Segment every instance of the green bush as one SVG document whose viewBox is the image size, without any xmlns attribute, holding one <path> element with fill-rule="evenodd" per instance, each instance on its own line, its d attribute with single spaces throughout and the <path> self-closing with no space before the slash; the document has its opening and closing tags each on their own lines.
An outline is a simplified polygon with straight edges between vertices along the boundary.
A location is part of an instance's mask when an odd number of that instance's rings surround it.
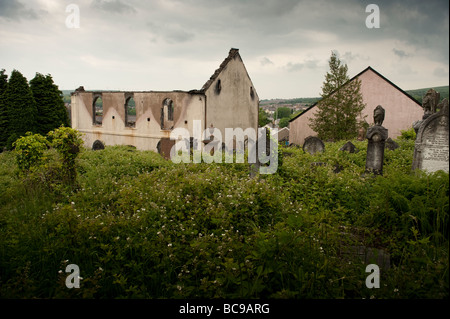
<svg viewBox="0 0 450 319">
<path fill-rule="evenodd" d="M 75 161 L 80 151 L 80 148 L 84 141 L 81 138 L 82 134 L 76 130 L 69 127 L 62 126 L 59 128 L 49 132 L 48 136 L 52 146 L 57 150 L 60 155 L 62 159 L 63 164 L 62 166 L 66 173 L 67 179 L 70 183 L 74 183 L 76 179 Z"/>
<path fill-rule="evenodd" d="M 39 183 L 25 183 L 11 173 L 18 167 L 11 152 L 0 153 L 0 296 L 4 298 L 310 298 L 448 298 L 448 232 L 449 186 L 448 173 L 411 174 L 411 163 L 415 141 L 397 140 L 401 147 L 393 151 L 386 151 L 385 175 L 376 177 L 364 176 L 366 142 L 351 141 L 361 150 L 353 155 L 339 150 L 345 142 L 326 143 L 325 153 L 311 155 L 298 148 L 282 148 L 283 163 L 277 174 L 249 177 L 249 164 L 175 164 L 150 151 L 140 151 L 124 146 L 106 147 L 102 152 L 82 149 L 77 158 L 77 190 L 45 187 L 45 178 Z M 382 270 L 381 289 L 368 289 L 365 285 L 366 263 L 350 251 L 358 246 L 382 249 L 390 255 L 391 268 Z M 65 267 L 72 262 L 80 267 L 81 289 L 67 289 Z M 38 172 L 49 174 L 48 169 L 58 166 L 59 160 L 54 150 L 44 150 L 48 166 L 41 165 Z"/>
<path fill-rule="evenodd" d="M 48 141 L 42 135 L 38 134 L 32 134 L 31 132 L 27 132 L 26 135 L 16 140 L 13 144 L 15 151 L 18 167 L 21 173 L 26 173 L 35 168 L 39 166 L 44 160 L 44 152 L 48 147 Z"/>
<path fill-rule="evenodd" d="M 407 130 L 402 130 L 400 131 L 401 133 L 400 139 L 411 140 L 415 140 L 416 138 L 416 134 L 414 128 L 411 128 Z"/>
</svg>

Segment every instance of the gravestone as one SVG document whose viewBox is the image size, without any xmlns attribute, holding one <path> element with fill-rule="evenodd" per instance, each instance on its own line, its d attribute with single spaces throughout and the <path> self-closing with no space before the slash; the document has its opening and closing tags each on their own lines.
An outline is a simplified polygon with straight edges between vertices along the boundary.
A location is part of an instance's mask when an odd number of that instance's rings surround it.
<svg viewBox="0 0 450 319">
<path fill-rule="evenodd" d="M 447 172 L 449 172 L 449 117 L 448 100 L 444 99 L 441 104 L 438 105 L 438 109 L 440 106 L 440 111 L 436 113 L 427 116 L 425 120 L 421 124 L 417 134 L 415 145 L 414 155 L 412 168 L 413 170 L 418 169 L 431 173 L 440 170 Z"/>
<path fill-rule="evenodd" d="M 102 150 L 106 147 L 105 146 L 100 140 L 95 140 L 92 147 L 92 150 L 96 151 L 97 150 Z"/>
<path fill-rule="evenodd" d="M 363 245 L 358 246 L 352 246 L 345 252 L 350 254 L 359 258 L 364 264 L 368 265 L 373 263 L 377 265 L 383 270 L 387 270 L 391 268 L 391 264 L 390 260 L 391 258 L 389 253 L 385 250 L 371 247 L 367 247 Z"/>
<path fill-rule="evenodd" d="M 437 92 L 433 89 L 429 89 L 425 95 L 422 101 L 424 112 L 423 120 L 424 120 L 433 114 L 436 113 L 436 109 L 440 100 L 440 93 Z"/>
<path fill-rule="evenodd" d="M 325 146 L 321 139 L 317 138 L 319 137 L 310 136 L 306 138 L 304 143 L 303 146 L 303 150 L 308 153 L 312 155 L 318 152 L 324 152 L 325 148 Z"/>
<path fill-rule="evenodd" d="M 365 139 L 365 135 L 366 131 L 365 131 L 364 127 L 360 127 L 358 131 L 358 135 L 357 140 L 359 141 L 363 141 Z"/>
<path fill-rule="evenodd" d="M 385 112 L 384 108 L 379 104 L 374 111 L 374 121 L 375 125 L 369 128 L 367 132 L 366 137 L 368 139 L 368 143 L 366 159 L 366 173 L 372 173 L 376 175 L 382 175 L 383 171 L 384 156 L 385 142 L 388 137 L 388 130 L 382 126 L 384 120 Z"/>
<path fill-rule="evenodd" d="M 440 99 L 440 93 L 437 92 L 433 89 L 429 89 L 423 98 L 422 102 L 422 106 L 424 110 L 424 114 L 421 120 L 419 120 L 413 123 L 413 127 L 417 136 L 418 132 L 418 131 L 420 127 L 427 118 L 431 115 L 435 113 Z"/>
<path fill-rule="evenodd" d="M 392 150 L 398 149 L 400 146 L 393 140 L 389 137 L 386 141 L 385 146 L 387 149 Z"/>
<path fill-rule="evenodd" d="M 340 151 L 346 151 L 350 153 L 357 153 L 359 152 L 359 148 L 358 150 L 355 145 L 349 141 L 344 145 L 344 146 L 340 148 Z"/>
</svg>

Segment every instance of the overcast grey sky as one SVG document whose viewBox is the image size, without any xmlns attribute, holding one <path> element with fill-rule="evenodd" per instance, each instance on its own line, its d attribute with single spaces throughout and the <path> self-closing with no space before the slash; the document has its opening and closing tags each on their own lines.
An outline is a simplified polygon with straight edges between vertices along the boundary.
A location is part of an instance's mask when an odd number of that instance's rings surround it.
<svg viewBox="0 0 450 319">
<path fill-rule="evenodd" d="M 449 84 L 449 0 L 414 1 L 386 0 L 211 0 L 152 0 L 148 1 L 130 0 L 0 0 L 0 69 L 5 68 L 8 75 L 16 68 L 29 80 L 37 73 L 50 74 L 60 89 L 72 90 L 83 84 L 85 89 L 132 90 L 181 90 L 200 89 L 228 54 L 229 48 L 238 48 L 260 99 L 304 97 L 315 97 L 320 95 L 331 51 L 336 51 L 349 70 L 350 78 L 370 65 L 404 90 Z M 366 6 L 372 3 L 378 5 L 380 12 L 380 28 L 366 28 L 366 18 L 372 13 L 366 13 Z M 72 12 L 66 13 L 66 6 L 76 4 L 80 11 L 80 28 L 68 28 L 65 21 Z"/>
</svg>

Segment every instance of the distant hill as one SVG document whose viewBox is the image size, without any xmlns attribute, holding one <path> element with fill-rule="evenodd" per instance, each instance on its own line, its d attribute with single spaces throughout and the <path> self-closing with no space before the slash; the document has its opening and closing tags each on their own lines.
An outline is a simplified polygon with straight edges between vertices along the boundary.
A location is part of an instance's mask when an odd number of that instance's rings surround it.
<svg viewBox="0 0 450 319">
<path fill-rule="evenodd" d="M 74 90 L 76 89 L 72 90 L 61 90 L 63 94 L 63 95 L 67 95 L 70 96 L 72 92 L 76 91 Z"/>
<path fill-rule="evenodd" d="M 408 90 L 404 92 L 406 92 L 419 102 L 421 105 L 423 97 L 430 88 L 424 88 L 422 89 Z M 447 98 L 448 100 L 449 96 L 449 86 L 442 86 L 438 87 L 433 87 L 433 89 L 437 91 L 440 95 L 441 99 Z"/>
<path fill-rule="evenodd" d="M 262 105 L 269 104 L 297 104 L 301 103 L 306 104 L 312 104 L 316 102 L 321 98 L 319 97 L 308 97 L 304 98 L 300 98 L 284 99 L 265 99 L 260 101 L 261 106 Z"/>
<path fill-rule="evenodd" d="M 273 104 L 294 104 L 303 103 L 312 104 L 320 100 L 320 97 L 309 97 L 305 98 L 281 99 L 265 99 L 260 101 L 260 105 Z M 410 90 L 405 90 L 405 92 L 415 99 L 421 104 L 423 97 L 426 93 L 431 87 L 427 88 L 425 88 Z M 435 90 L 440 93 L 441 100 L 445 98 L 449 99 L 449 86 L 441 86 L 437 87 L 432 87 Z"/>
</svg>

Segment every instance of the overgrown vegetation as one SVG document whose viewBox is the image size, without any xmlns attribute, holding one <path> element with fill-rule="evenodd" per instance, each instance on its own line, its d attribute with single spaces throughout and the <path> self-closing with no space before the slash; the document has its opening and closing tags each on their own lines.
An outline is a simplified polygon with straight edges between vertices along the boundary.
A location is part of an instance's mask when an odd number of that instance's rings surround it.
<svg viewBox="0 0 450 319">
<path fill-rule="evenodd" d="M 164 160 L 156 153 L 123 146 L 108 147 L 101 151 L 81 150 L 77 160 L 77 188 L 65 187 L 59 168 L 60 159 L 54 149 L 44 150 L 44 164 L 26 176 L 19 175 L 15 151 L 0 154 L 0 296 L 6 298 L 340 298 L 449 298 L 449 250 L 448 241 L 449 175 L 441 172 L 430 175 L 410 172 L 415 140 L 402 138 L 397 140 L 401 147 L 393 151 L 386 150 L 384 176 L 363 176 L 365 165 L 366 142 L 351 141 L 361 150 L 353 155 L 338 150 L 346 142 L 326 143 L 326 152 L 312 156 L 297 148 L 283 148 L 283 164 L 276 174 L 249 178 L 249 164 L 176 164 Z M 390 254 L 390 269 L 381 268 L 380 289 L 368 289 L 365 285 L 367 263 L 351 252 L 356 245 L 381 249 Z M 65 266 L 72 263 L 79 265 L 82 281 L 79 289 L 67 289 Z"/>
</svg>

